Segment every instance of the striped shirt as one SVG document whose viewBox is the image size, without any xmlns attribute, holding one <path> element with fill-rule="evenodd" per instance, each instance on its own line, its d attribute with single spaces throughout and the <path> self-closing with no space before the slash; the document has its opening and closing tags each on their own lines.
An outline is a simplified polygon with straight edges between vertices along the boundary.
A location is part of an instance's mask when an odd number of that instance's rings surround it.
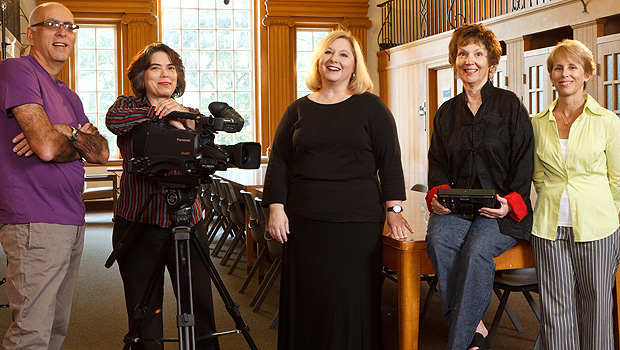
<svg viewBox="0 0 620 350">
<path fill-rule="evenodd" d="M 117 144 L 123 159 L 122 163 L 123 171 L 120 183 L 120 193 L 115 214 L 129 221 L 135 220 L 140 209 L 153 191 L 159 190 L 157 182 L 141 174 L 132 174 L 127 171 L 128 161 L 133 158 L 131 147 L 131 129 L 138 124 L 157 120 L 153 107 L 146 97 L 140 98 L 129 96 L 121 95 L 109 109 L 106 116 L 106 127 L 117 136 Z M 137 221 L 143 223 L 164 227 L 168 227 L 171 223 L 168 217 L 167 208 L 164 195 L 158 194 L 152 199 L 144 213 Z M 193 214 L 192 223 L 195 223 L 201 219 L 201 206 L 197 197 L 193 206 Z M 192 112 L 198 112 L 198 109 L 188 108 Z"/>
</svg>

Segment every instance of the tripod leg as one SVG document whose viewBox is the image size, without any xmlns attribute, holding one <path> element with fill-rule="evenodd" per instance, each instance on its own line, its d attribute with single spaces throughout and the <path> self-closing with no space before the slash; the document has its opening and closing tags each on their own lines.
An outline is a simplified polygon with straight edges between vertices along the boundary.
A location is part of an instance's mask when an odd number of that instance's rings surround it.
<svg viewBox="0 0 620 350">
<path fill-rule="evenodd" d="M 195 349 L 195 319 L 193 303 L 191 271 L 190 241 L 191 237 L 190 228 L 186 226 L 180 226 L 172 229 L 172 234 L 175 240 L 176 274 L 175 288 L 177 297 L 177 322 L 179 337 L 179 348 L 183 350 L 191 350 Z"/>
<path fill-rule="evenodd" d="M 258 349 L 249 333 L 249 328 L 242 318 L 237 305 L 232 299 L 208 254 L 208 251 L 194 230 L 192 230 L 191 242 L 194 244 L 200 258 L 208 271 L 212 281 L 223 301 L 227 310 L 235 322 L 236 327 L 243 335 L 251 350 L 258 350 Z"/>
<path fill-rule="evenodd" d="M 166 259 L 173 240 L 170 235 L 166 239 L 159 253 L 156 265 L 152 272 L 141 300 L 134 311 L 133 318 L 130 322 L 129 330 L 124 340 L 125 343 L 124 350 L 129 350 L 131 344 L 140 341 L 144 341 L 147 339 L 140 339 L 138 330 L 148 310 L 149 305 L 155 289 L 155 285 L 158 278 L 164 271 Z"/>
</svg>

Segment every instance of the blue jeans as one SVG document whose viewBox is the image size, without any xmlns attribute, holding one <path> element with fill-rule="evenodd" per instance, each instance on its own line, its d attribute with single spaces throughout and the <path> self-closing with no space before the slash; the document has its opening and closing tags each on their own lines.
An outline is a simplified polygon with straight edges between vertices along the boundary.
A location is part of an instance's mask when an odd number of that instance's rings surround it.
<svg viewBox="0 0 620 350">
<path fill-rule="evenodd" d="M 495 264 L 492 260 L 516 244 L 516 239 L 500 233 L 497 220 L 478 215 L 472 222 L 454 214 L 442 215 L 431 213 L 428 224 L 426 240 L 427 244 L 427 252 L 431 260 L 437 275 L 443 314 L 450 328 L 448 343 L 448 350 L 466 350 L 473 339 L 477 325 L 487 310 L 490 304 L 495 271 Z"/>
</svg>

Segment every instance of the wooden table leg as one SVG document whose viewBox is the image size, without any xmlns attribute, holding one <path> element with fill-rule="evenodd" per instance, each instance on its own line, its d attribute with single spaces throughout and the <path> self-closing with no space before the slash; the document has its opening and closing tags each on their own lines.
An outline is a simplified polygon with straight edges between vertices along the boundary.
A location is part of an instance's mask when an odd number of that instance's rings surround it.
<svg viewBox="0 0 620 350">
<path fill-rule="evenodd" d="M 397 259 L 398 283 L 398 308 L 399 330 L 399 350 L 417 350 L 418 346 L 420 301 L 420 280 L 421 276 L 420 269 L 420 250 L 399 250 Z"/>
</svg>

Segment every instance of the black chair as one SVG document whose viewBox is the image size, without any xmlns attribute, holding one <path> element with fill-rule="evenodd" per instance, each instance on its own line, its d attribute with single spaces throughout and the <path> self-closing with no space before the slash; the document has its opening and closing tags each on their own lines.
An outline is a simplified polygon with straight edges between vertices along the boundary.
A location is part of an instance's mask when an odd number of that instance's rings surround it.
<svg viewBox="0 0 620 350">
<path fill-rule="evenodd" d="M 208 242 L 210 246 L 215 240 L 218 231 L 222 228 L 228 225 L 227 220 L 223 213 L 225 201 L 220 194 L 219 178 L 213 177 L 211 183 L 209 184 L 211 196 L 210 201 L 213 208 L 214 215 L 214 219 L 211 220 L 211 227 L 208 232 Z"/>
<path fill-rule="evenodd" d="M 239 292 L 243 293 L 247 287 L 268 252 L 265 239 L 264 240 L 265 223 L 260 212 L 259 206 L 260 198 L 254 198 L 252 194 L 246 191 L 242 190 L 240 192 L 243 201 L 247 210 L 248 218 L 248 227 L 250 231 L 249 233 L 252 237 L 254 241 L 258 245 L 260 252 L 256 262 L 248 274 Z M 228 273 L 231 275 L 243 254 L 239 254 L 233 263 Z M 247 240 L 246 242 L 246 250 L 247 248 Z"/>
<path fill-rule="evenodd" d="M 523 329 L 510 308 L 507 303 L 509 297 L 512 292 L 521 292 L 525 297 L 536 317 L 540 322 L 540 311 L 531 294 L 533 292 L 538 293 L 539 290 L 535 268 L 524 268 L 518 269 L 496 271 L 493 289 L 500 301 L 498 308 L 488 335 L 485 342 L 489 348 L 494 338 L 502 316 L 505 310 L 518 332 L 523 332 Z M 534 348 L 538 346 L 539 339 L 538 337 Z"/>
<path fill-rule="evenodd" d="M 245 221 L 245 203 L 240 197 L 238 190 L 236 190 L 230 182 L 226 182 L 224 190 L 228 190 L 228 216 L 230 221 L 234 223 L 232 233 L 234 238 L 226 252 L 220 263 L 222 266 L 226 265 L 234 253 L 238 245 L 241 244 L 241 248 L 237 257 L 240 259 L 242 255 L 246 252 L 246 248 L 245 240 L 246 242 Z M 233 272 L 236 267 L 234 263 L 229 274 Z"/>
<path fill-rule="evenodd" d="M 265 230 L 264 235 L 269 252 L 275 258 L 271 266 L 265 276 L 264 280 L 260 285 L 249 305 L 254 306 L 253 311 L 258 312 L 268 293 L 280 274 L 281 268 L 282 244 L 272 238 L 267 230 Z M 269 213 L 267 208 L 260 208 L 263 212 L 263 217 L 266 218 L 265 222 L 268 222 Z"/>
</svg>

